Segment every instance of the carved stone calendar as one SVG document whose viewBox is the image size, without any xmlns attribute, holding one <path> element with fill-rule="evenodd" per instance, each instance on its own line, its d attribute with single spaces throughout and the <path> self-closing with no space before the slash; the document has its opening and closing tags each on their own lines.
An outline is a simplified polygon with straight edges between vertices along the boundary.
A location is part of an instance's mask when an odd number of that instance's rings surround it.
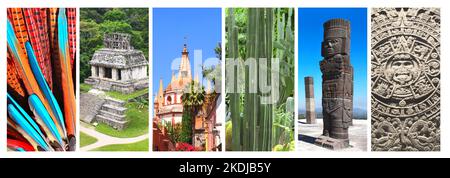
<svg viewBox="0 0 450 178">
<path fill-rule="evenodd" d="M 440 151 L 440 145 L 440 19 L 440 11 L 436 8 L 373 8 L 371 16 L 372 27 L 371 32 L 371 84 L 372 92 L 371 97 L 372 151 Z"/>
</svg>

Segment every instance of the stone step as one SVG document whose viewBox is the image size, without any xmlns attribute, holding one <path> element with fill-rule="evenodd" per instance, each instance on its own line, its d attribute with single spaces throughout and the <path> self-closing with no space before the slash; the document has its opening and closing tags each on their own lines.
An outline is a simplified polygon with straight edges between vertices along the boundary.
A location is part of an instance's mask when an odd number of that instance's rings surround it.
<svg viewBox="0 0 450 178">
<path fill-rule="evenodd" d="M 121 100 L 116 99 L 108 97 L 106 98 L 105 99 L 105 104 L 107 104 L 120 107 L 124 107 L 126 102 Z"/>
<path fill-rule="evenodd" d="M 94 88 L 106 91 L 110 91 L 111 89 L 111 83 L 106 81 L 100 80 L 97 84 L 92 87 Z"/>
<path fill-rule="evenodd" d="M 120 121 L 109 118 L 102 115 L 97 115 L 96 118 L 97 122 L 104 123 L 114 128 L 114 129 L 121 130 L 122 130 L 127 127 L 128 121 Z"/>
<path fill-rule="evenodd" d="M 127 108 L 115 106 L 114 105 L 104 104 L 101 109 L 101 110 L 113 113 L 119 115 L 124 115 Z"/>
<path fill-rule="evenodd" d="M 82 101 L 80 105 L 80 118 L 83 122 L 90 123 L 95 119 L 95 117 L 98 113 L 105 101 L 105 100 L 100 98 L 95 95 L 94 95 L 87 93 L 80 93 L 80 101 Z"/>
<path fill-rule="evenodd" d="M 95 85 L 97 83 L 96 80 L 95 80 L 91 78 L 88 78 L 84 80 L 84 83 L 91 85 Z"/>
<path fill-rule="evenodd" d="M 100 110 L 99 115 L 106 116 L 104 117 L 110 118 L 116 120 L 122 121 L 126 120 L 126 115 L 120 115 L 113 113 L 103 110 Z"/>
</svg>

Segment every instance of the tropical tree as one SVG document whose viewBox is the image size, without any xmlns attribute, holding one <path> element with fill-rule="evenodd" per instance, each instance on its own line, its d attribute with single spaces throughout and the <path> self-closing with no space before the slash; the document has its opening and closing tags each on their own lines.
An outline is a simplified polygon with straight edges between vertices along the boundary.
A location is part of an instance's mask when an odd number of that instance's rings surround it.
<svg viewBox="0 0 450 178">
<path fill-rule="evenodd" d="M 172 142 L 172 143 L 176 143 L 182 141 L 181 139 L 180 141 L 181 137 L 181 130 L 182 126 L 178 123 L 179 124 L 173 124 L 169 122 L 166 126 L 168 134 L 169 137 Z"/>
<path fill-rule="evenodd" d="M 203 67 L 202 74 L 207 80 L 212 82 L 213 85 L 217 87 L 217 91 L 220 91 L 221 89 L 221 67 L 221 63 L 222 49 L 220 41 L 215 48 L 214 51 L 219 62 L 216 66 Z"/>
<path fill-rule="evenodd" d="M 182 97 L 181 96 L 183 106 L 187 108 L 192 115 L 197 114 L 199 107 L 203 104 L 205 97 L 206 93 L 203 86 L 201 86 L 198 82 L 194 81 L 191 81 L 191 83 L 187 85 L 183 94 Z"/>
<path fill-rule="evenodd" d="M 188 143 L 192 143 L 192 135 L 194 126 L 192 125 L 194 124 L 193 119 L 198 112 L 203 103 L 205 99 L 206 93 L 203 86 L 202 86 L 197 82 L 193 81 L 189 84 L 188 84 L 181 98 L 183 106 L 182 130 L 181 134 L 182 136 L 181 140 Z"/>
<path fill-rule="evenodd" d="M 187 108 L 185 106 L 182 117 L 181 130 L 180 135 L 178 140 L 171 140 L 175 143 L 179 142 L 192 143 L 192 135 L 193 131 L 192 126 L 192 116 L 187 112 Z"/>
</svg>

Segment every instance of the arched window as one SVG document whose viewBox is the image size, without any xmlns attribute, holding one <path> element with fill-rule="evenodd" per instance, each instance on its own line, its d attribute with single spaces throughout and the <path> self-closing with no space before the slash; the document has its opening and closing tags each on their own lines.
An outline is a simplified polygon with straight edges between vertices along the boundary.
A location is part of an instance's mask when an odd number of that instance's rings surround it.
<svg viewBox="0 0 450 178">
<path fill-rule="evenodd" d="M 172 100 L 171 96 L 168 96 L 167 98 L 167 102 L 168 104 L 172 104 Z"/>
</svg>

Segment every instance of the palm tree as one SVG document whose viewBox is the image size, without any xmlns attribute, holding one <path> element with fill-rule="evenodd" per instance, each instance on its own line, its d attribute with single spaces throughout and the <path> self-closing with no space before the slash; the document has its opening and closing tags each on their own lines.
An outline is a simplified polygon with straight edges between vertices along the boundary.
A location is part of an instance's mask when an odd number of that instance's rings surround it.
<svg viewBox="0 0 450 178">
<path fill-rule="evenodd" d="M 192 82 L 188 85 L 187 86 L 181 98 L 182 99 L 182 103 L 185 108 L 189 109 L 189 112 L 193 115 L 197 114 L 199 107 L 202 106 L 203 103 L 205 98 L 206 93 L 203 86 L 200 86 L 200 84 L 194 81 L 190 81 Z"/>
<path fill-rule="evenodd" d="M 204 67 L 202 73 L 204 77 L 213 83 L 214 86 L 216 83 L 220 85 L 221 83 L 221 68 L 222 52 L 221 43 L 219 42 L 215 48 L 214 51 L 216 55 L 216 57 L 219 61 L 219 62 L 216 66 Z"/>
</svg>

